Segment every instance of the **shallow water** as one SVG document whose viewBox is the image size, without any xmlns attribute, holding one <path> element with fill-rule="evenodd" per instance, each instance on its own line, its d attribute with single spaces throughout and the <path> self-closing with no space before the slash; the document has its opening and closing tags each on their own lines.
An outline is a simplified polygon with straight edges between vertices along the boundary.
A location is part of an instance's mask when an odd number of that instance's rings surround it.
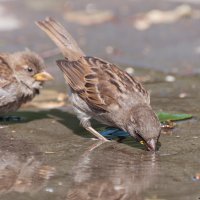
<svg viewBox="0 0 200 200">
<path fill-rule="evenodd" d="M 22 122 L 7 123 L 3 123 L 1 129 L 0 142 L 0 195 L 1 199 L 9 200 L 13 198 L 18 199 L 84 199 L 124 199 L 143 199 L 147 200 L 160 199 L 196 199 L 200 198 L 199 186 L 200 182 L 198 178 L 200 163 L 199 158 L 200 148 L 199 144 L 200 140 L 199 123 L 199 96 L 196 91 L 199 90 L 199 77 L 176 77 L 175 83 L 168 83 L 164 81 L 165 74 L 154 72 L 155 76 L 160 78 L 158 86 L 157 81 L 148 83 L 144 86 L 152 91 L 152 104 L 155 110 L 159 111 L 161 110 L 178 113 L 189 113 L 194 115 L 193 119 L 177 123 L 175 129 L 171 130 L 163 131 L 160 138 L 159 149 L 155 154 L 145 151 L 143 146 L 138 143 L 131 137 L 126 138 L 121 144 L 116 141 L 102 143 L 96 140 L 91 140 L 92 136 L 80 127 L 77 119 L 72 113 L 71 107 L 66 102 L 66 106 L 60 108 L 48 110 L 37 110 L 27 107 L 18 112 L 14 113 L 17 116 L 23 116 Z M 179 98 L 179 93 L 184 91 L 188 96 L 184 98 Z M 148 70 L 138 70 L 139 75 L 148 74 Z M 95 127 L 99 127 L 99 123 L 95 123 Z M 47 101 L 47 95 L 43 97 Z M 40 100 L 43 98 L 41 93 Z"/>
</svg>

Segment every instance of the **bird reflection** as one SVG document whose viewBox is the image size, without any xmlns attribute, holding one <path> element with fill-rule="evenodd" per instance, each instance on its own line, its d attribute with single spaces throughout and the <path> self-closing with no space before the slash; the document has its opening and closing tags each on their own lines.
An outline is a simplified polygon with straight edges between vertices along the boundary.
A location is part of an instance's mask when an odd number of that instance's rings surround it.
<svg viewBox="0 0 200 200">
<path fill-rule="evenodd" d="M 74 167 L 72 172 L 73 178 L 73 182 L 69 191 L 68 190 L 67 199 L 72 200 L 109 200 L 128 200 L 132 199 L 137 200 L 143 199 L 143 194 L 155 181 L 158 167 L 158 163 L 156 155 L 148 152 L 134 152 L 133 149 L 126 147 L 126 146 L 113 143 L 105 144 L 101 145 L 101 142 L 97 142 L 97 143 L 89 148 L 81 157 Z"/>
<path fill-rule="evenodd" d="M 35 158 L 35 156 L 28 155 L 27 151 L 22 154 L 18 151 L 20 147 L 20 143 L 19 142 L 16 146 L 12 144 L 11 144 L 10 140 L 4 138 L 4 142 L 8 145 L 8 149 L 0 148 L 0 195 L 2 195 L 11 192 L 16 192 L 23 193 L 28 192 L 32 194 L 37 192 L 47 184 L 49 178 L 54 175 L 55 171 L 55 168 L 48 165 L 45 165 L 40 161 Z M 15 151 L 8 151 L 9 147 L 16 148 Z"/>
</svg>

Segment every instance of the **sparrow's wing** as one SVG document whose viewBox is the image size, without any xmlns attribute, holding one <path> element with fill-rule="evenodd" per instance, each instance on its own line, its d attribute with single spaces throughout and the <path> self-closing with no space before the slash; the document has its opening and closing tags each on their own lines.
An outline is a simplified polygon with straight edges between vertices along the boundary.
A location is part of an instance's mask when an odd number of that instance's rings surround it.
<svg viewBox="0 0 200 200">
<path fill-rule="evenodd" d="M 6 60 L 7 55 L 5 54 L 0 54 L 0 88 L 2 89 L 11 84 L 12 82 L 13 81 L 17 79 L 13 76 L 13 72 Z"/>
<path fill-rule="evenodd" d="M 16 101 L 16 98 L 14 94 L 16 90 L 17 89 L 13 86 L 15 81 L 17 81 L 15 77 L 13 76 L 13 72 L 6 60 L 7 56 L 7 54 L 1 54 L 0 52 L 0 110 L 2 113 L 3 106 Z M 12 91 L 14 92 L 11 92 Z"/>
<path fill-rule="evenodd" d="M 63 71 L 66 81 L 70 86 L 91 108 L 105 112 L 109 111 L 111 107 L 116 106 L 121 106 L 120 103 L 126 98 L 132 93 L 138 96 L 135 101 L 140 98 L 142 98 L 148 102 L 149 95 L 145 89 L 133 78 L 125 72 L 121 70 L 116 66 L 100 59 L 92 57 L 83 57 L 77 61 L 71 62 L 67 60 L 60 60 L 56 62 L 62 71 Z"/>
</svg>

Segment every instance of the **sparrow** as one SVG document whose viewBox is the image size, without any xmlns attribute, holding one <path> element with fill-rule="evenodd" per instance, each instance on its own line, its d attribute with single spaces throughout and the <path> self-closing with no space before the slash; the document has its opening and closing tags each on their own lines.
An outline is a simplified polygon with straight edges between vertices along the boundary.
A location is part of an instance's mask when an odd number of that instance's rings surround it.
<svg viewBox="0 0 200 200">
<path fill-rule="evenodd" d="M 56 61 L 58 66 L 62 71 L 67 84 L 69 85 L 71 91 L 70 98 L 77 116 L 79 119 L 82 126 L 91 133 L 103 141 L 107 141 L 107 139 L 105 138 L 92 127 L 90 120 L 92 118 L 106 125 L 119 128 L 120 129 L 127 132 L 139 141 L 143 141 L 148 150 L 155 151 L 160 134 L 160 123 L 150 104 L 150 96 L 147 90 L 134 78 L 114 64 L 108 62 L 99 58 L 85 55 L 76 42 L 64 27 L 57 21 L 51 18 L 46 18 L 45 20 L 36 22 L 36 23 L 52 40 L 59 48 L 65 58 Z"/>
<path fill-rule="evenodd" d="M 25 50 L 27 51 L 12 53 L 13 54 L 7 53 L 0 53 L 0 115 L 7 114 L 5 113 L 16 111 L 22 104 L 32 100 L 35 96 L 35 95 L 39 94 L 39 91 L 42 87 L 44 82 L 53 79 L 51 75 L 44 70 L 45 65 L 43 59 L 39 55 L 29 50 Z"/>
</svg>

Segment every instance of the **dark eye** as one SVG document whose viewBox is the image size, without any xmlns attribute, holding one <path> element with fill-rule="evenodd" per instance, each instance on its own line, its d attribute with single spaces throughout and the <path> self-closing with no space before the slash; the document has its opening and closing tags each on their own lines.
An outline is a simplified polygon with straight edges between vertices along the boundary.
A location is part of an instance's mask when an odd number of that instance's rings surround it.
<svg viewBox="0 0 200 200">
<path fill-rule="evenodd" d="M 30 66 L 29 68 L 28 66 L 27 71 L 31 73 L 32 71 L 33 73 L 33 70 Z"/>
</svg>

